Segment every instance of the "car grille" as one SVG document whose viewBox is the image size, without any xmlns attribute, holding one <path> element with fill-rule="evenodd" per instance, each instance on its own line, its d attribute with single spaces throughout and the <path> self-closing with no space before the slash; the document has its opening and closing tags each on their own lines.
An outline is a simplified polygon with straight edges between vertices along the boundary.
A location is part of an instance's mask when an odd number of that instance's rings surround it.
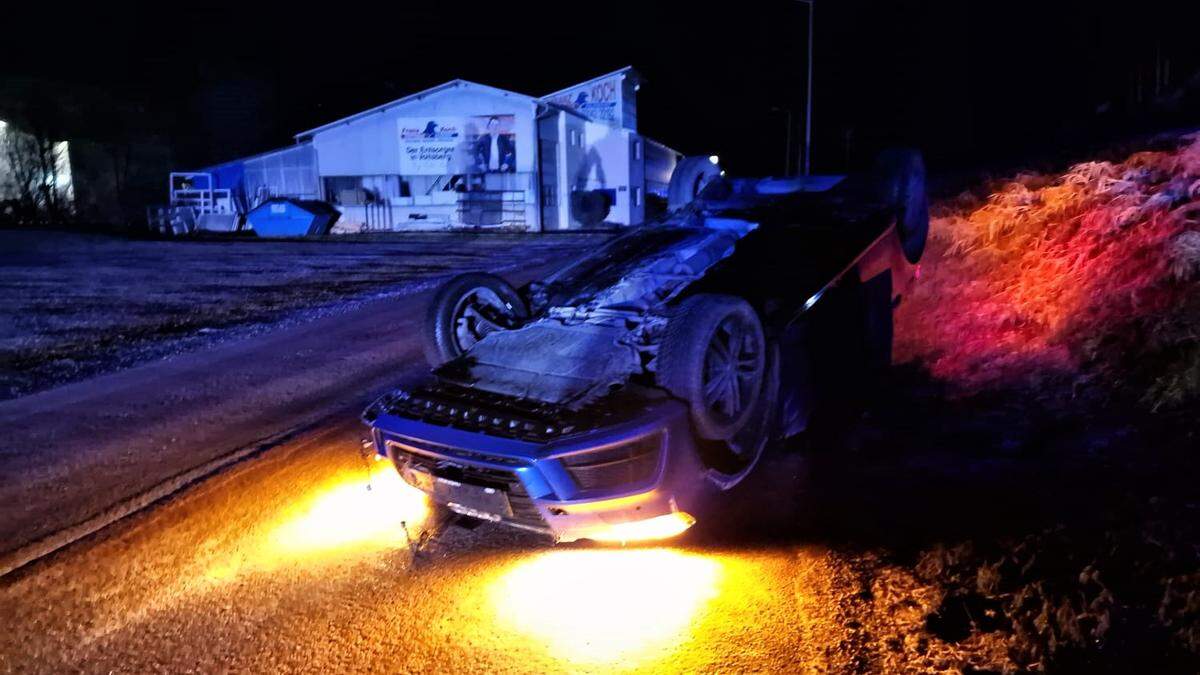
<svg viewBox="0 0 1200 675">
<path fill-rule="evenodd" d="M 646 409 L 648 401 L 645 397 L 628 392 L 617 393 L 603 400 L 603 404 L 576 411 L 564 406 L 514 398 L 444 383 L 440 383 L 410 391 L 396 391 L 365 412 L 364 419 L 370 425 L 381 411 L 440 426 L 448 426 L 470 431 L 542 444 L 573 434 L 591 430 L 626 419 Z"/>
<path fill-rule="evenodd" d="M 446 455 L 466 461 L 482 462 L 517 467 L 522 466 L 526 463 L 521 460 L 509 457 L 484 453 L 425 440 L 402 436 L 392 437 L 392 444 L 399 449 L 409 452 L 414 451 L 436 455 Z"/>
<path fill-rule="evenodd" d="M 562 457 L 561 462 L 580 490 L 586 491 L 627 487 L 648 482 L 654 477 L 660 462 L 663 440 L 663 433 L 655 433 L 618 446 Z"/>
<path fill-rule="evenodd" d="M 412 468 L 423 470 L 433 475 L 459 482 L 502 490 L 507 494 L 513 516 L 509 520 L 516 524 L 542 531 L 546 530 L 546 525 L 523 484 L 514 471 L 479 466 L 457 462 L 453 459 L 445 459 L 424 454 L 421 449 L 464 459 L 516 466 L 522 464 L 517 460 L 421 441 L 406 439 L 402 442 L 388 440 L 388 445 L 399 462 L 405 463 Z"/>
</svg>

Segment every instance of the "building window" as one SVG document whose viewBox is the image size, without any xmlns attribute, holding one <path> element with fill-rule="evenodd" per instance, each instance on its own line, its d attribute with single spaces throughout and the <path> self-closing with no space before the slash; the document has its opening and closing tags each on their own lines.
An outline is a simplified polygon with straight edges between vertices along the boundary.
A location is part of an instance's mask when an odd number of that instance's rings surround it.
<svg viewBox="0 0 1200 675">
<path fill-rule="evenodd" d="M 570 132 L 569 141 L 570 145 L 577 147 L 580 146 L 580 135 L 578 129 L 571 129 Z"/>
<path fill-rule="evenodd" d="M 642 207 L 642 188 L 636 185 L 633 189 L 633 201 L 635 207 Z"/>
<path fill-rule="evenodd" d="M 633 147 L 633 160 L 640 160 L 642 157 L 642 145 L 640 140 L 634 140 Z"/>
<path fill-rule="evenodd" d="M 355 205 L 363 203 L 362 190 L 362 177 L 330 176 L 324 178 L 325 193 L 329 202 L 339 205 Z"/>
</svg>

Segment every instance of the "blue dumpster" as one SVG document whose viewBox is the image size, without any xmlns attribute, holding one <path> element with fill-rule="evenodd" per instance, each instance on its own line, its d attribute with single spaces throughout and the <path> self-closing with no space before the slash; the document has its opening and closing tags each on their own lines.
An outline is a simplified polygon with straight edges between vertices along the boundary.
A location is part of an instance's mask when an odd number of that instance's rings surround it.
<svg viewBox="0 0 1200 675">
<path fill-rule="evenodd" d="M 246 216 L 247 226 L 261 237 L 292 237 L 319 236 L 328 234 L 340 214 L 334 207 L 325 202 L 314 200 L 300 200 L 288 198 L 272 198 L 253 209 Z"/>
</svg>

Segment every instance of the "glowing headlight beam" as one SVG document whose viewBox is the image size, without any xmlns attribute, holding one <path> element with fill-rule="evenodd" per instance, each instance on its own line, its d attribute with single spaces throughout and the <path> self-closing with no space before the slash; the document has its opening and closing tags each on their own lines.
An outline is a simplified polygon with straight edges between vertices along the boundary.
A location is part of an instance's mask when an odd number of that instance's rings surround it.
<svg viewBox="0 0 1200 675">
<path fill-rule="evenodd" d="M 491 585 L 492 605 L 500 626 L 544 646 L 553 656 L 574 664 L 636 666 L 667 659 L 679 645 L 689 640 L 694 626 L 707 604 L 718 595 L 724 572 L 722 563 L 710 557 L 663 549 L 553 550 L 527 559 L 504 571 Z"/>
<path fill-rule="evenodd" d="M 295 512 L 269 535 L 270 547 L 278 554 L 303 557 L 348 548 L 378 548 L 394 544 L 402 535 L 402 521 L 409 526 L 420 526 L 429 510 L 426 495 L 404 483 L 395 471 L 382 471 L 373 474 L 369 484 L 365 476 L 359 476 L 328 487 Z"/>
<path fill-rule="evenodd" d="M 292 564 L 314 564 L 343 555 L 390 549 L 407 545 L 408 532 L 421 531 L 430 513 L 430 505 L 424 493 L 404 483 L 395 471 L 374 472 L 370 478 L 358 470 L 342 472 L 304 494 L 296 496 L 295 503 L 279 511 L 265 529 L 248 531 L 236 554 L 220 561 L 209 569 L 206 576 L 217 581 L 227 580 L 247 571 L 269 571 Z"/>
</svg>

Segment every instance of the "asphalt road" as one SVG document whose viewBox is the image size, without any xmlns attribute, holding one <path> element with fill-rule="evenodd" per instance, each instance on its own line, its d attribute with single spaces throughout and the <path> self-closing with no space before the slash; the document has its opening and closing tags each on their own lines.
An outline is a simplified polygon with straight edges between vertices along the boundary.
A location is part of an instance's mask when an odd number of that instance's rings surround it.
<svg viewBox="0 0 1200 675">
<path fill-rule="evenodd" d="M 0 587 L 0 665 L 18 672 L 277 671 L 505 671 L 720 670 L 841 671 L 862 655 L 849 622 L 861 621 L 853 573 L 845 559 L 817 546 L 784 545 L 731 548 L 553 548 L 540 539 L 486 524 L 472 531 L 451 525 L 415 555 L 405 539 L 430 522 L 426 504 L 381 463 L 365 462 L 357 452 L 358 424 L 344 419 L 271 450 L 163 504 L 128 519 L 6 579 Z"/>
</svg>

